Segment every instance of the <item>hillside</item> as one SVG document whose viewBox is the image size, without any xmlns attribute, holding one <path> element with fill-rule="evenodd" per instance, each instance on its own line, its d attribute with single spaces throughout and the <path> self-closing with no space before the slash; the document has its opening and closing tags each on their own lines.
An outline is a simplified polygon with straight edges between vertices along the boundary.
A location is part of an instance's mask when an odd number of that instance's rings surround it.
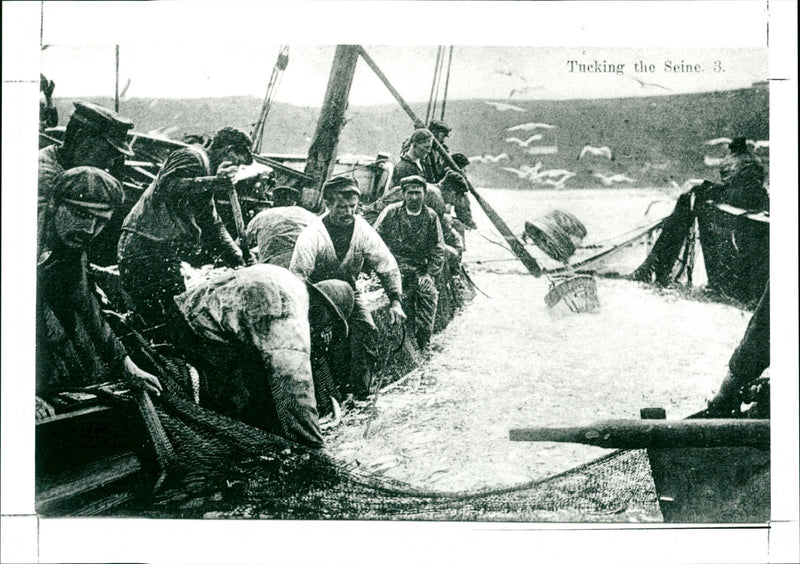
<svg viewBox="0 0 800 564">
<path fill-rule="evenodd" d="M 592 174 L 624 174 L 634 182 L 617 184 L 623 186 L 669 186 L 673 180 L 680 184 L 690 178 L 718 179 L 716 168 L 705 165 L 704 156 L 720 157 L 726 153 L 725 145 L 705 146 L 704 140 L 741 135 L 758 140 L 769 138 L 769 93 L 765 86 L 739 90 L 628 99 L 546 101 L 515 101 L 525 112 L 499 111 L 481 100 L 454 100 L 448 102 L 446 119 L 454 129 L 448 143 L 452 151 L 462 152 L 469 156 L 508 154 L 509 158 L 497 163 L 475 163 L 470 166 L 471 176 L 478 186 L 502 186 L 508 188 L 531 188 L 532 184 L 503 169 L 542 162 L 542 169 L 565 169 L 576 174 L 565 183 L 567 187 L 602 187 L 602 182 Z M 121 112 L 133 120 L 138 131 L 162 130 L 178 140 L 186 134 L 209 133 L 225 125 L 235 125 L 250 131 L 259 112 L 261 100 L 253 97 L 198 99 L 129 99 L 122 102 Z M 409 120 L 398 106 L 351 107 L 339 146 L 339 154 L 349 153 L 371 155 L 386 150 L 396 161 L 401 142 L 412 130 Z M 277 103 L 271 109 L 263 146 L 265 152 L 306 154 L 320 109 Z M 526 154 L 523 148 L 505 140 L 512 136 L 525 141 L 535 133 L 543 136 L 527 146 L 558 146 L 555 154 Z M 614 160 L 601 157 L 578 157 L 584 145 L 610 147 Z M 556 128 L 508 132 L 507 128 L 527 122 L 551 123 Z M 56 99 L 62 125 L 71 111 L 72 99 Z M 417 115 L 425 115 L 425 104 L 411 104 Z M 758 154 L 767 162 L 769 149 L 761 149 Z M 106 98 L 92 100 L 110 106 L 114 102 Z"/>
</svg>

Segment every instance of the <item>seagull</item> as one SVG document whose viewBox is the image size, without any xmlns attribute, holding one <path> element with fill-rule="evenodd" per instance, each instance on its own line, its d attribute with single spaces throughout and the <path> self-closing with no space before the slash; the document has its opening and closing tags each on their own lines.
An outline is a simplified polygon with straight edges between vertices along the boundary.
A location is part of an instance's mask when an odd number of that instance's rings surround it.
<svg viewBox="0 0 800 564">
<path fill-rule="evenodd" d="M 724 158 L 719 158 L 711 157 L 707 155 L 704 156 L 704 161 L 705 165 L 711 167 L 720 166 L 724 160 Z"/>
<path fill-rule="evenodd" d="M 524 179 L 528 177 L 530 173 L 527 171 L 520 169 L 509 167 L 502 167 L 502 169 L 515 174 L 521 179 Z"/>
<path fill-rule="evenodd" d="M 492 106 L 497 110 L 501 112 L 508 111 L 524 112 L 528 110 L 509 104 L 497 102 L 493 102 L 485 101 L 486 104 Z"/>
<path fill-rule="evenodd" d="M 523 141 L 515 137 L 506 138 L 505 141 L 511 143 L 516 143 L 520 147 L 527 147 L 532 141 L 536 141 L 541 140 L 543 136 L 540 134 L 531 135 L 527 140 Z"/>
<path fill-rule="evenodd" d="M 587 145 L 582 148 L 582 149 L 579 155 L 578 160 L 582 158 L 588 154 L 594 156 L 600 156 L 608 158 L 613 160 L 611 149 L 606 146 L 600 147 L 595 147 Z"/>
<path fill-rule="evenodd" d="M 511 70 L 496 70 L 489 74 L 491 76 L 497 74 L 520 80 L 525 83 L 527 83 L 525 78 L 515 73 Z"/>
<path fill-rule="evenodd" d="M 559 180 L 547 179 L 542 180 L 543 183 L 550 185 L 558 189 L 564 188 L 566 181 L 574 175 L 566 175 Z"/>
<path fill-rule="evenodd" d="M 538 178 L 553 178 L 563 176 L 570 178 L 576 174 L 572 172 L 564 169 L 550 169 L 541 172 L 538 174 Z"/>
<path fill-rule="evenodd" d="M 507 153 L 502 153 L 496 156 L 489 155 L 477 156 L 469 157 L 468 159 L 471 163 L 476 162 L 489 162 L 496 163 L 502 160 L 509 160 L 509 157 Z"/>
<path fill-rule="evenodd" d="M 755 141 L 747 140 L 748 146 L 749 144 L 752 148 L 754 152 L 761 148 L 769 148 L 769 141 L 767 140 L 761 140 Z"/>
<path fill-rule="evenodd" d="M 598 178 L 602 181 L 605 186 L 610 186 L 614 183 L 619 182 L 626 182 L 631 183 L 635 181 L 634 179 L 628 177 L 623 174 L 607 175 L 609 176 L 604 175 L 600 173 L 594 173 L 593 176 Z"/>
<path fill-rule="evenodd" d="M 515 88 L 511 90 L 508 96 L 509 100 L 516 94 L 523 94 L 536 91 L 544 90 L 544 86 L 540 85 L 534 86 L 528 86 L 520 88 Z"/>
<path fill-rule="evenodd" d="M 643 88 L 657 88 L 669 91 L 671 91 L 671 89 L 656 83 L 652 83 L 646 82 L 634 76 L 625 74 L 624 76 L 637 82 Z"/>
<path fill-rule="evenodd" d="M 530 123 L 525 123 L 521 124 L 511 127 L 507 128 L 507 131 L 520 131 L 518 130 L 526 131 L 530 131 L 541 128 L 542 129 L 554 129 L 556 126 L 544 123 L 538 123 L 532 122 Z"/>
<path fill-rule="evenodd" d="M 534 177 L 539 175 L 539 172 L 542 166 L 543 166 L 541 161 L 537 161 L 537 162 L 534 166 L 524 165 L 520 166 L 520 170 L 525 171 L 529 175 Z"/>
<path fill-rule="evenodd" d="M 705 145 L 729 144 L 733 141 L 729 138 L 723 137 L 719 138 L 717 138 L 705 141 L 704 144 Z"/>
</svg>

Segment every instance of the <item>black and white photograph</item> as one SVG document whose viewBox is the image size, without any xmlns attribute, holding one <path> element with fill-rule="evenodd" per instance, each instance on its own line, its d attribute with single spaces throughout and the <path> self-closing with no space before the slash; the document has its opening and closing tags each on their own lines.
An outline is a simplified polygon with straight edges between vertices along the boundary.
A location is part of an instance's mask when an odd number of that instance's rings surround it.
<svg viewBox="0 0 800 564">
<path fill-rule="evenodd" d="M 789 562 L 798 557 L 797 41 L 795 4 L 754 2 L 4 2 L 3 123 L 3 137 L 3 504 L 4 561 L 401 562 L 512 561 L 693 562 Z"/>
</svg>

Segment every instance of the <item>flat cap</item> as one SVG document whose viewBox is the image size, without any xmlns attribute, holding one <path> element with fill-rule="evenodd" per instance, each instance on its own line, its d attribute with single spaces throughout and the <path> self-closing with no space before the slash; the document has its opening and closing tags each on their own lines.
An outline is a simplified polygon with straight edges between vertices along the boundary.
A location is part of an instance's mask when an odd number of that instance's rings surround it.
<svg viewBox="0 0 800 564">
<path fill-rule="evenodd" d="M 441 131 L 447 133 L 449 133 L 452 129 L 448 124 L 443 121 L 439 120 L 432 120 L 429 124 L 428 129 L 433 132 L 434 131 Z"/>
<path fill-rule="evenodd" d="M 74 102 L 75 109 L 70 119 L 78 122 L 102 135 L 113 147 L 126 156 L 135 156 L 127 141 L 127 132 L 134 127 L 132 121 L 109 109 L 99 105 L 83 101 Z"/>
<path fill-rule="evenodd" d="M 426 188 L 427 184 L 426 180 L 422 177 L 418 175 L 411 175 L 401 179 L 400 182 L 401 189 L 405 190 L 408 187 L 417 185 Z"/>
<path fill-rule="evenodd" d="M 342 176 L 337 176 L 328 180 L 323 187 L 323 196 L 327 199 L 331 199 L 336 194 L 355 194 L 360 196 L 361 192 L 357 180 L 354 178 Z"/>
</svg>

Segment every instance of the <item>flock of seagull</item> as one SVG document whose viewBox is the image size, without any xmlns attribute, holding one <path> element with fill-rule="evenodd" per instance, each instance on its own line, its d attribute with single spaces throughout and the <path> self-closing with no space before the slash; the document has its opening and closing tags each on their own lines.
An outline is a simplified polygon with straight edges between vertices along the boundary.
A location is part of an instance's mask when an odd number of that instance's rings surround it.
<svg viewBox="0 0 800 564">
<path fill-rule="evenodd" d="M 514 174 L 519 178 L 537 184 L 546 184 L 558 189 L 563 188 L 568 180 L 577 174 L 566 169 L 556 169 L 542 170 L 542 162 L 538 161 L 534 166 L 523 165 L 518 168 L 505 166 L 501 169 Z M 599 146 L 585 145 L 579 153 L 576 160 L 580 160 L 586 157 L 597 157 L 614 161 L 614 154 L 608 146 Z M 513 144 L 531 154 L 536 154 L 535 145 L 531 148 L 531 143 L 542 140 L 543 134 L 533 133 L 524 140 L 515 136 L 505 138 L 505 142 Z M 624 174 L 605 174 L 596 172 L 592 176 L 600 180 L 605 188 L 620 183 L 633 183 L 637 180 Z M 546 130 L 556 129 L 554 125 L 537 122 L 529 122 L 506 128 L 507 132 Z M 509 155 L 504 152 L 495 156 L 486 154 L 469 157 L 470 163 L 498 163 L 502 161 L 510 161 Z M 525 109 L 508 103 L 484 101 L 486 104 L 501 112 L 510 111 L 525 113 Z M 686 190 L 703 181 L 699 179 L 688 179 L 681 187 L 673 180 L 670 184 L 675 188 Z M 769 141 L 765 140 L 753 141 L 748 139 L 747 144 L 755 151 L 769 147 Z M 732 143 L 730 138 L 721 137 L 703 142 L 708 146 Z M 707 166 L 719 166 L 724 159 L 706 155 L 703 160 Z"/>
</svg>

